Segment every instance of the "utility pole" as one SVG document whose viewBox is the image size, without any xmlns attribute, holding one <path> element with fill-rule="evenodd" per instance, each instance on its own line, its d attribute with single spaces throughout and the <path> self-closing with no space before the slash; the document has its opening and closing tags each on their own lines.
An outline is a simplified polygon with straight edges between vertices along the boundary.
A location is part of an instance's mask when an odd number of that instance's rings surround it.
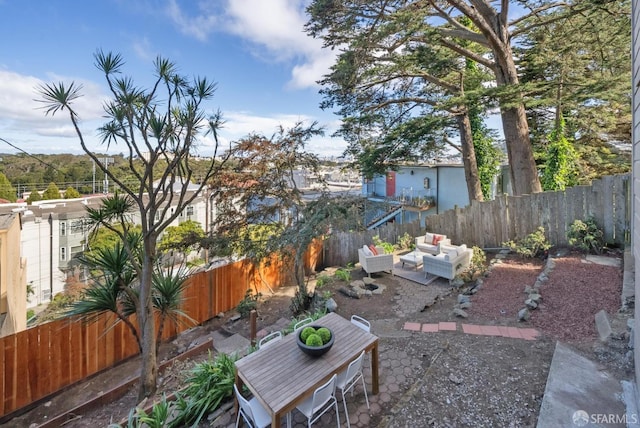
<svg viewBox="0 0 640 428">
<path fill-rule="evenodd" d="M 113 164 L 114 162 L 114 158 L 104 158 L 100 160 L 102 160 L 105 166 L 104 183 L 103 189 L 104 193 L 104 194 L 108 194 L 109 183 L 108 178 L 106 171 L 108 168 L 109 163 Z"/>
</svg>

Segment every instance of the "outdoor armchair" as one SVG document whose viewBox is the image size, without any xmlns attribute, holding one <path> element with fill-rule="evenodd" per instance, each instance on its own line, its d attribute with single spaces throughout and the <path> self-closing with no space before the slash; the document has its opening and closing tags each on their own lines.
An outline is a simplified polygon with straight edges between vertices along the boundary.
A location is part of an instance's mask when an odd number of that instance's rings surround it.
<svg viewBox="0 0 640 428">
<path fill-rule="evenodd" d="M 362 268 L 370 277 L 372 273 L 388 271 L 393 275 L 393 254 L 384 254 L 384 251 L 382 247 L 376 247 L 379 255 L 372 255 L 370 256 L 366 255 L 362 247 L 358 249 L 359 262 Z"/>
</svg>

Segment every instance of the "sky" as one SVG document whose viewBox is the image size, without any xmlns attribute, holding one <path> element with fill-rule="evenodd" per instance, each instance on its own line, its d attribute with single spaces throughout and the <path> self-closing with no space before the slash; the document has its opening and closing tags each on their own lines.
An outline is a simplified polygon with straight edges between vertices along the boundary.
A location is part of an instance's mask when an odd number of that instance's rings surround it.
<svg viewBox="0 0 640 428">
<path fill-rule="evenodd" d="M 31 154 L 82 153 L 79 141 L 67 114 L 45 115 L 36 90 L 39 85 L 63 82 L 81 84 L 83 96 L 76 103 L 83 133 L 90 148 L 97 152 L 114 154 L 124 152 L 126 148 L 115 146 L 108 150 L 98 141 L 96 129 L 104 123 L 103 102 L 109 95 L 104 75 L 94 66 L 94 54 L 99 50 L 121 54 L 125 62 L 123 71 L 139 86 L 149 87 L 153 77 L 153 63 L 158 55 L 175 62 L 183 75 L 207 77 L 217 83 L 217 93 L 205 108 L 208 115 L 220 110 L 225 122 L 219 136 L 223 147 L 252 133 L 272 136 L 280 126 L 288 129 L 301 120 L 306 126 L 315 121 L 325 129 L 325 136 L 313 138 L 307 149 L 322 156 L 340 156 L 347 145 L 342 140 L 330 136 L 339 125 L 339 118 L 333 112 L 321 110 L 318 80 L 327 73 L 336 53 L 322 48 L 322 42 L 305 35 L 303 27 L 306 21 L 304 10 L 307 0 L 0 0 L 0 138 Z M 0 153 L 18 153 L 16 149 L 0 139 Z M 201 154 L 206 155 L 212 144 L 211 138 L 202 140 Z"/>
</svg>

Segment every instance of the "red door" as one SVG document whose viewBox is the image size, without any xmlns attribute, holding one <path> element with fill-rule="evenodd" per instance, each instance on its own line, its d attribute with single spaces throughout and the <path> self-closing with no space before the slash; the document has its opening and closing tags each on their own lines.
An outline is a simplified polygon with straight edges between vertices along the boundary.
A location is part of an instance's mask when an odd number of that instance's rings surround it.
<svg viewBox="0 0 640 428">
<path fill-rule="evenodd" d="M 389 197 L 393 197 L 395 196 L 396 184 L 395 185 L 396 179 L 396 172 L 392 171 L 389 171 L 386 176 L 386 196 Z"/>
</svg>

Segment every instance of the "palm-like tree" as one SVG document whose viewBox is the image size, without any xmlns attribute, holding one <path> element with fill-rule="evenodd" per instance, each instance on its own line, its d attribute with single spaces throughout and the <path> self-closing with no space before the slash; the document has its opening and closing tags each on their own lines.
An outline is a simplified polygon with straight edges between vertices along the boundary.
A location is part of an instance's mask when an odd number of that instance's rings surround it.
<svg viewBox="0 0 640 428">
<path fill-rule="evenodd" d="M 73 304 L 68 314 L 81 316 L 85 322 L 94 322 L 104 312 L 112 312 L 117 316 L 116 322 L 124 322 L 135 338 L 141 353 L 142 351 L 140 333 L 130 318 L 136 311 L 136 304 L 139 300 L 139 286 L 138 277 L 127 248 L 134 249 L 133 256 L 139 256 L 139 249 L 141 245 L 141 236 L 139 232 L 127 233 L 128 245 L 117 242 L 113 247 L 101 248 L 88 255 L 84 255 L 79 258 L 80 262 L 89 268 L 91 277 L 91 284 L 84 294 L 83 298 Z M 183 268 L 175 269 L 164 269 L 155 265 L 153 275 L 153 290 L 152 294 L 154 310 L 159 314 L 159 325 L 157 337 L 158 345 L 163 332 L 165 321 L 170 320 L 176 323 L 183 322 L 193 322 L 193 320 L 181 310 L 182 296 L 189 272 Z"/>
</svg>

